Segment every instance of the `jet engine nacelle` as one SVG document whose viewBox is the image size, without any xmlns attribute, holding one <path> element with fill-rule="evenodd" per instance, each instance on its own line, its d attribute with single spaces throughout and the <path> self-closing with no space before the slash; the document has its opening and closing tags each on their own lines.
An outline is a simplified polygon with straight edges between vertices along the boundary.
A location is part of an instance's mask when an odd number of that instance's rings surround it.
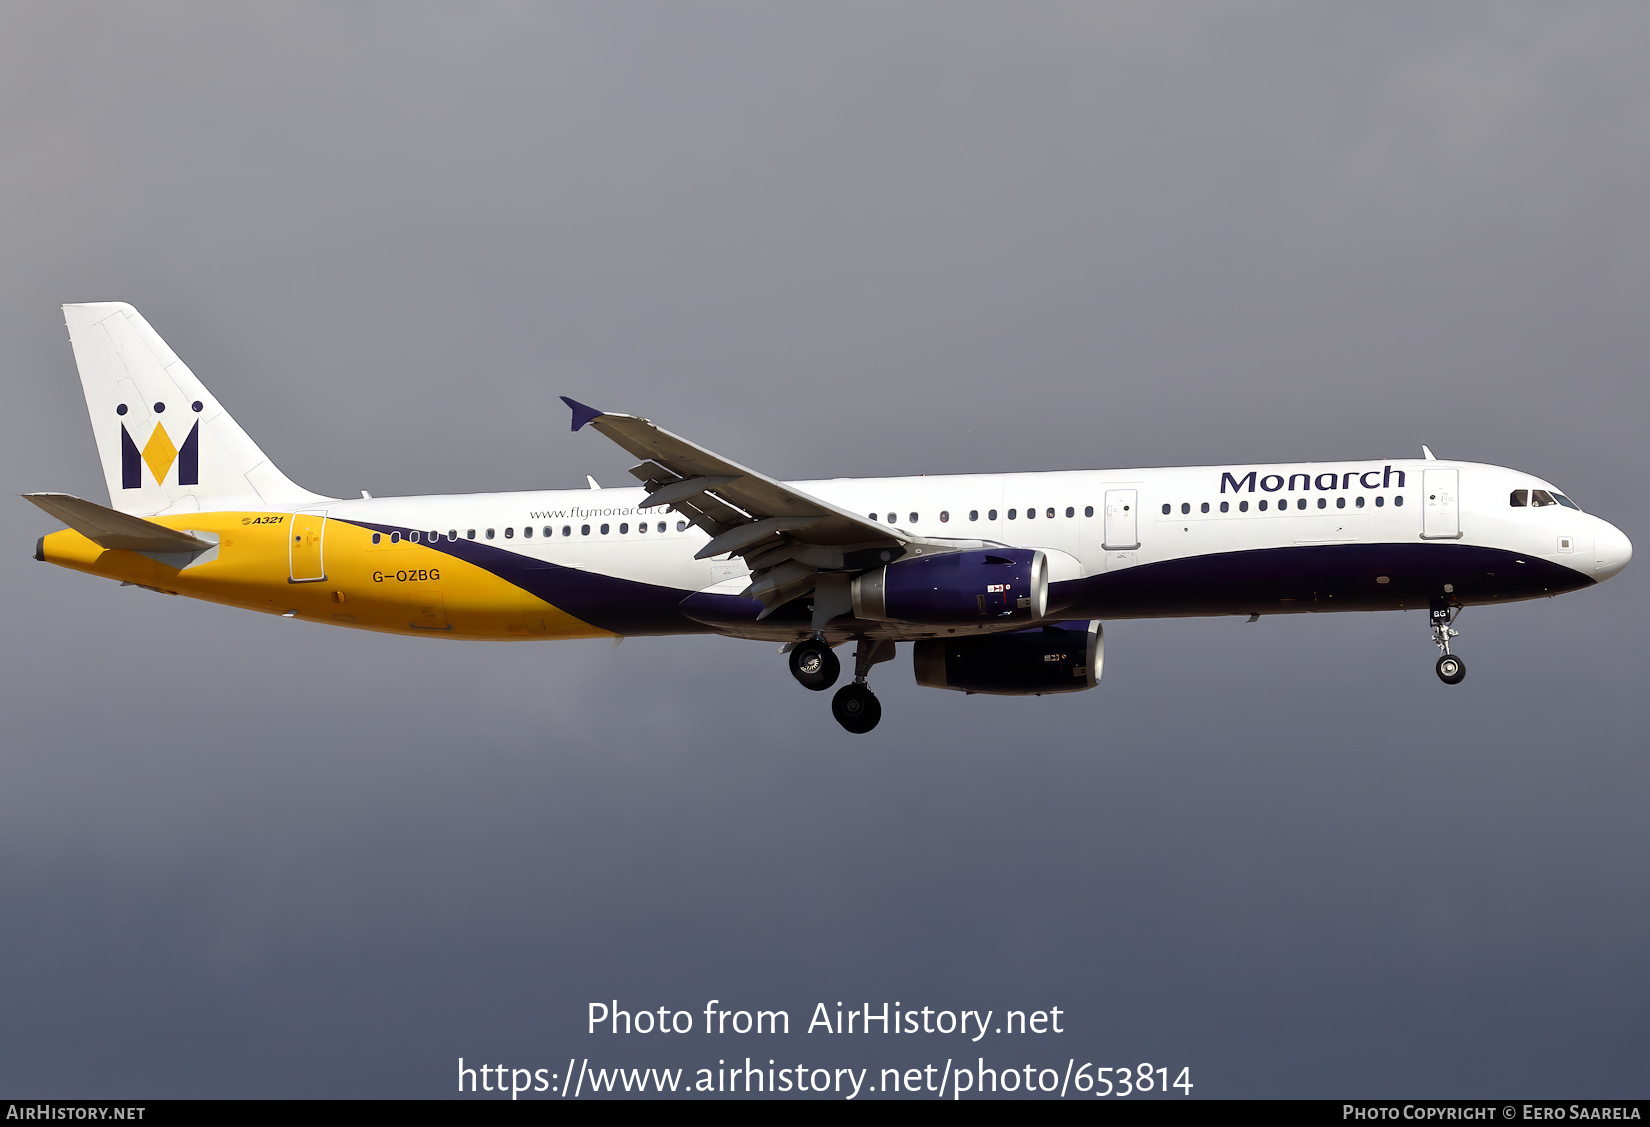
<svg viewBox="0 0 1650 1127">
<path fill-rule="evenodd" d="M 1036 695 L 1081 691 L 1094 687 L 1099 681 L 1103 659 L 1103 634 L 1100 622 L 1058 624 L 1007 633 L 958 638 L 919 640 L 912 652 L 917 682 L 923 686 L 994 695 Z"/>
<path fill-rule="evenodd" d="M 898 561 L 860 575 L 851 582 L 852 608 L 856 618 L 878 621 L 899 621 L 952 626 L 1038 620 L 1046 612 L 1048 599 L 1048 566 L 1043 552 L 1025 549 L 991 549 L 963 551 Z"/>
</svg>

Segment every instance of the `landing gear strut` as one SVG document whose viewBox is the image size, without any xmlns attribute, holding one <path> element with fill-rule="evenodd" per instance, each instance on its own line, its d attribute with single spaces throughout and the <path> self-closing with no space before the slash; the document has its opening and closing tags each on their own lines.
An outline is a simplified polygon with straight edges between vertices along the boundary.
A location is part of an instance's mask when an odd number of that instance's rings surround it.
<svg viewBox="0 0 1650 1127">
<path fill-rule="evenodd" d="M 831 687 L 840 676 L 840 661 L 825 642 L 817 639 L 811 639 L 796 645 L 790 652 L 789 665 L 792 674 L 800 684 L 813 691 L 822 691 Z"/>
<path fill-rule="evenodd" d="M 1438 677 L 1446 684 L 1455 685 L 1464 679 L 1465 669 L 1463 660 L 1450 652 L 1450 639 L 1459 636 L 1459 632 L 1451 627 L 1461 608 L 1451 606 L 1447 600 L 1435 597 L 1431 603 L 1430 617 L 1435 643 L 1443 651 L 1435 666 Z"/>
<path fill-rule="evenodd" d="M 832 700 L 832 714 L 839 724 L 850 733 L 865 734 L 875 728 L 881 717 L 881 705 L 866 683 L 871 666 L 892 659 L 895 655 L 895 643 L 887 640 L 874 641 L 860 637 L 857 642 L 855 656 L 855 674 L 853 682 L 838 690 Z"/>
</svg>

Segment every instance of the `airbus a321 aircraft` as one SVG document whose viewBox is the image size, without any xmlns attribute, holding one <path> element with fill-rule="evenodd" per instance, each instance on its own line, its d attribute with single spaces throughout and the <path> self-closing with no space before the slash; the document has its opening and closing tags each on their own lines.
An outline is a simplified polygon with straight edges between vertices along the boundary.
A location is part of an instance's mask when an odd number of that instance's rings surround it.
<svg viewBox="0 0 1650 1127">
<path fill-rule="evenodd" d="M 56 492 L 26 497 L 69 527 L 40 538 L 35 558 L 151 590 L 331 625 L 442 639 L 526 640 L 711 633 L 783 644 L 793 677 L 809 690 L 828 690 L 840 677 L 834 648 L 853 642 L 853 680 L 835 693 L 831 712 L 848 732 L 870 732 L 882 712 L 866 677 L 909 641 L 919 684 L 971 693 L 1026 695 L 1089 690 L 1101 678 L 1103 619 L 1427 609 L 1443 683 L 1460 683 L 1465 665 L 1450 648 L 1461 607 L 1551 596 L 1605 581 L 1629 563 L 1632 545 L 1618 528 L 1584 512 L 1552 483 L 1498 465 L 1423 459 L 782 482 L 717 455 L 638 416 L 604 412 L 567 398 L 574 432 L 588 425 L 636 459 L 627 487 L 392 498 L 331 499 L 298 487 L 279 470 L 131 305 L 67 304 L 66 320 L 111 498 L 109 507 Z"/>
</svg>

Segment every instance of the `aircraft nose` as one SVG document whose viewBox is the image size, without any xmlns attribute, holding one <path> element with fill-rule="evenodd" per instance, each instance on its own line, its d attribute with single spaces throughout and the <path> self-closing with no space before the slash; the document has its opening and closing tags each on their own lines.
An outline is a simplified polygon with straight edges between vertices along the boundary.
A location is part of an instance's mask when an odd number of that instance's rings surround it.
<svg viewBox="0 0 1650 1127">
<path fill-rule="evenodd" d="M 1632 559 L 1632 546 L 1630 540 L 1617 528 L 1602 519 L 1594 518 L 1598 521 L 1595 533 L 1595 578 L 1601 582 L 1620 572 Z"/>
</svg>

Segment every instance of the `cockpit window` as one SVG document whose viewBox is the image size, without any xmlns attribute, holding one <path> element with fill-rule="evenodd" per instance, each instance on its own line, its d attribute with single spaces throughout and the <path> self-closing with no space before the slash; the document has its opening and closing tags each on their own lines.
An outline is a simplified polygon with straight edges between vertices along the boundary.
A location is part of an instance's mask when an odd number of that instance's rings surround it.
<svg viewBox="0 0 1650 1127">
<path fill-rule="evenodd" d="M 1509 503 L 1511 507 L 1528 507 L 1529 491 L 1525 489 L 1519 489 L 1511 491 Z"/>
<path fill-rule="evenodd" d="M 1580 511 L 1578 506 L 1566 496 L 1562 494 L 1555 493 L 1551 494 L 1558 503 L 1573 510 Z"/>
<path fill-rule="evenodd" d="M 1532 490 L 1532 507 L 1541 507 L 1553 505 L 1557 503 L 1554 499 L 1551 493 L 1545 490 Z"/>
</svg>

